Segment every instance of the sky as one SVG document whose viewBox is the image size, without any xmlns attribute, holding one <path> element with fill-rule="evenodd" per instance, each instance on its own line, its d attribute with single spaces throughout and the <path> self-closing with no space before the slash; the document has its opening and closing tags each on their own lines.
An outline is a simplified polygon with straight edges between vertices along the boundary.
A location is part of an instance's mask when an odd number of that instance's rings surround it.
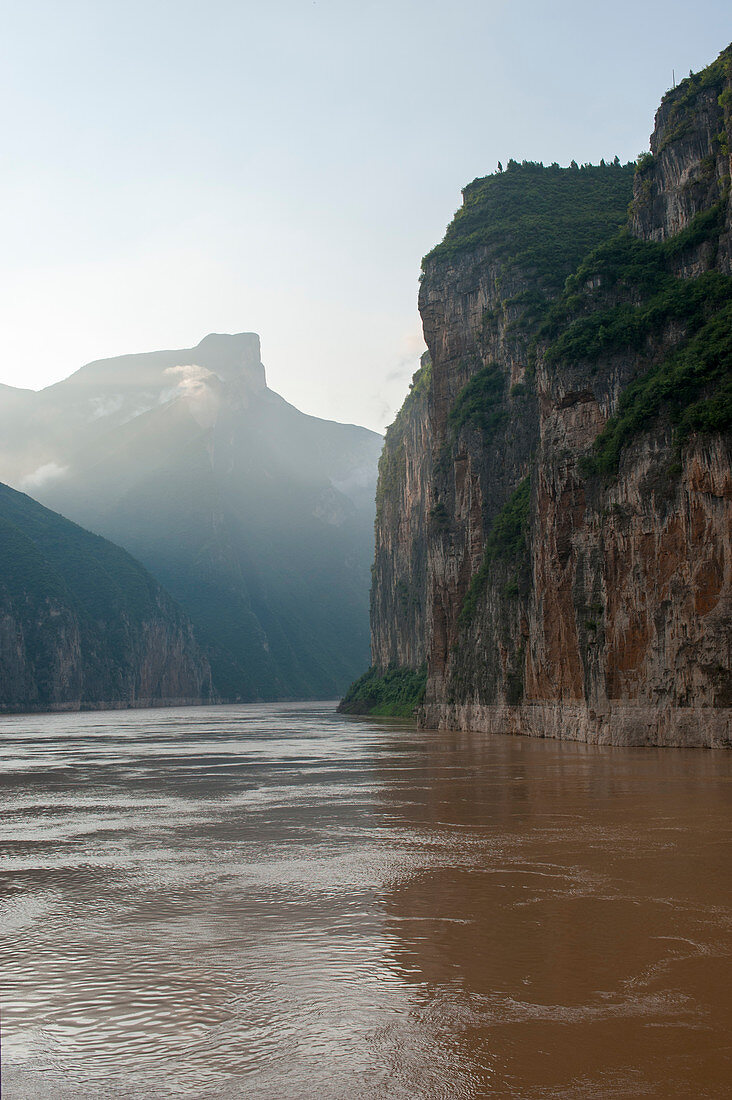
<svg viewBox="0 0 732 1100">
<path fill-rule="evenodd" d="M 306 413 L 384 430 L 402 401 L 424 345 L 416 302 L 421 258 L 439 240 L 461 200 L 460 187 L 510 158 L 585 163 L 619 156 L 625 163 L 647 148 L 655 109 L 673 80 L 708 65 L 732 39 L 730 0 L 620 0 L 602 5 L 572 0 L 393 0 L 389 3 L 339 0 L 0 0 L 0 224 L 0 320 L 3 346 L 0 383 L 37 389 L 59 380 L 90 360 L 131 352 L 194 346 L 208 332 L 257 331 L 270 386 Z"/>
</svg>

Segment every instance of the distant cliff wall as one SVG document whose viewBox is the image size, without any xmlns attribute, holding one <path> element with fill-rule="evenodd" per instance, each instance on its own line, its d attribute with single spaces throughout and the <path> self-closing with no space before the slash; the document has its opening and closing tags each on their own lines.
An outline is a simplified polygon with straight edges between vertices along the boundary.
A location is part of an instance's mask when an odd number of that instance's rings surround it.
<svg viewBox="0 0 732 1100">
<path fill-rule="evenodd" d="M 428 400 L 432 369 L 429 357 L 426 353 L 412 382 L 410 393 L 392 426 L 388 429 L 379 465 L 375 534 L 376 542 L 371 591 L 372 647 L 372 666 L 385 669 L 392 665 L 417 669 L 426 662 L 431 640 L 431 623 L 428 618 L 427 565 L 427 535 L 432 473 L 428 412 Z"/>
<path fill-rule="evenodd" d="M 4 566 L 0 580 L 0 712 L 70 710 L 200 703 L 214 700 L 210 669 L 195 641 L 189 621 L 160 585 L 124 551 L 42 507 L 26 496 L 0 484 L 0 554 Z"/>
</svg>

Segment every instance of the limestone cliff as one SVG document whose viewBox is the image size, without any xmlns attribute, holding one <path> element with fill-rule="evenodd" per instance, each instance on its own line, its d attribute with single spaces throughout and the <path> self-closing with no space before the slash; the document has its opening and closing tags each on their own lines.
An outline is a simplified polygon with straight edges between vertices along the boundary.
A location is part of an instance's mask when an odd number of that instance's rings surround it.
<svg viewBox="0 0 732 1100">
<path fill-rule="evenodd" d="M 376 543 L 371 592 L 371 620 L 380 627 L 372 632 L 372 665 L 383 669 L 393 665 L 417 669 L 425 663 L 430 646 L 430 625 L 427 618 L 427 554 L 428 505 L 432 475 L 428 417 L 428 397 L 432 370 L 429 355 L 424 354 L 419 370 L 414 376 L 409 394 L 393 425 L 387 431 L 379 466 L 375 531 Z"/>
<path fill-rule="evenodd" d="M 380 479 L 372 617 L 372 653 L 375 666 L 428 664 L 422 721 L 431 725 L 629 744 L 720 745 L 730 744 L 731 453 L 732 290 L 729 144 L 732 52 L 728 49 L 713 65 L 667 94 L 658 113 L 650 150 L 634 171 L 615 163 L 596 167 L 521 165 L 471 184 L 444 241 L 425 258 L 419 304 L 433 369 L 418 429 L 411 409 L 398 420 L 399 468 L 386 448 Z M 425 606 L 410 618 L 400 607 L 417 574 Z"/>
<path fill-rule="evenodd" d="M 202 703 L 213 699 L 210 668 L 195 642 L 190 622 L 158 583 L 123 550 L 79 527 L 6 486 L 0 484 L 0 553 L 4 564 L 0 584 L 0 711 L 70 710 Z"/>
</svg>

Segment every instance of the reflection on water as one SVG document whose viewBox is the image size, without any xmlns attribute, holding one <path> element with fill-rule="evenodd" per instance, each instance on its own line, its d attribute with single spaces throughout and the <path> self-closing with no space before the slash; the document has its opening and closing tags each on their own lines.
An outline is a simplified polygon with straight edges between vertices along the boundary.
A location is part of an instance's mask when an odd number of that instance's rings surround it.
<svg viewBox="0 0 732 1100">
<path fill-rule="evenodd" d="M 2 1011 L 3 1097 L 195 1097 L 458 1098 L 723 1097 L 732 1079 L 731 840 L 732 753 L 601 749 L 573 744 L 428 732 L 338 716 L 323 703 L 6 718 L 0 725 L 0 1003 Z"/>
</svg>

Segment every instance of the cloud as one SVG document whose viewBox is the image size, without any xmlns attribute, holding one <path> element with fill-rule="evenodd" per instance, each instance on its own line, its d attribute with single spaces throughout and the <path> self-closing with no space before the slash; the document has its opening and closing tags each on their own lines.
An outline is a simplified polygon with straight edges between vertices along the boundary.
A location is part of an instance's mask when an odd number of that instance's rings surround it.
<svg viewBox="0 0 732 1100">
<path fill-rule="evenodd" d="M 215 422 L 219 405 L 219 391 L 210 384 L 211 380 L 220 381 L 214 372 L 195 364 L 167 367 L 163 373 L 178 383 L 171 388 L 162 392 L 159 400 L 161 404 L 180 398 L 187 399 L 190 412 L 201 427 L 208 428 Z"/>
<path fill-rule="evenodd" d="M 202 395 L 207 388 L 209 380 L 216 377 L 210 370 L 195 364 L 190 364 L 166 368 L 163 373 L 173 379 L 178 379 L 172 390 L 167 391 L 161 396 L 161 400 L 176 396 L 197 397 Z"/>
<path fill-rule="evenodd" d="M 57 479 L 65 474 L 68 470 L 68 466 L 61 466 L 53 461 L 40 466 L 34 471 L 23 478 L 20 483 L 23 488 L 29 488 L 36 489 L 41 487 L 49 482 Z"/>
</svg>

